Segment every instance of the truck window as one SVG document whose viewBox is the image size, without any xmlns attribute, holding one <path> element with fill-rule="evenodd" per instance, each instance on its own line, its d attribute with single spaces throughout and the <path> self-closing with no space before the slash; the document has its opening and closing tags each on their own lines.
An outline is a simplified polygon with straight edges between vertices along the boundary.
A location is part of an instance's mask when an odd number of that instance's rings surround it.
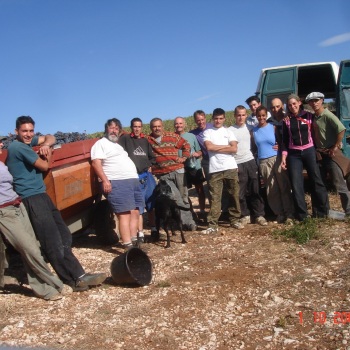
<svg viewBox="0 0 350 350">
<path fill-rule="evenodd" d="M 329 63 L 324 65 L 304 66 L 299 67 L 298 72 L 298 94 L 301 98 L 305 98 L 310 92 L 315 91 L 322 91 L 328 99 L 332 99 L 336 97 L 336 81 L 337 77 L 334 73 L 332 66 Z"/>
<path fill-rule="evenodd" d="M 263 80 L 262 93 L 261 97 L 261 101 L 263 105 L 269 108 L 272 99 L 277 97 L 281 99 L 285 103 L 288 95 L 293 92 L 296 88 L 296 69 L 292 67 L 293 68 L 275 69 L 265 71 L 265 76 Z"/>
</svg>

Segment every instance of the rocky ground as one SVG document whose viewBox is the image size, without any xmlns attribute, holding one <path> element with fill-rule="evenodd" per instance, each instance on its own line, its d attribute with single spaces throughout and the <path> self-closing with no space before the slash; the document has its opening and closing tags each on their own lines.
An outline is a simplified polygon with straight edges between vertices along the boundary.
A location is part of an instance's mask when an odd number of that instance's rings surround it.
<svg viewBox="0 0 350 350">
<path fill-rule="evenodd" d="M 300 246 L 294 240 L 278 237 L 273 232 L 284 227 L 271 221 L 266 228 L 252 224 L 240 231 L 234 230 L 224 223 L 219 233 L 212 235 L 204 235 L 199 231 L 206 226 L 199 227 L 198 231 L 185 233 L 189 244 L 181 244 L 179 235 L 172 237 L 171 249 L 164 249 L 165 235 L 158 244 L 144 244 L 145 250 L 153 262 L 153 279 L 151 285 L 133 288 L 115 285 L 110 277 L 102 286 L 80 293 L 75 293 L 58 301 L 47 302 L 34 297 L 28 286 L 9 285 L 0 295 L 0 341 L 2 345 L 36 347 L 55 349 L 299 349 L 350 349 L 350 263 L 349 258 L 350 236 L 350 222 L 330 220 L 318 221 L 318 238 Z M 101 271 L 109 273 L 111 261 L 123 252 L 119 246 L 101 246 L 93 234 L 74 237 L 74 252 L 88 271 Z M 331 196 L 332 209 L 340 210 L 339 200 L 335 196 Z"/>
</svg>

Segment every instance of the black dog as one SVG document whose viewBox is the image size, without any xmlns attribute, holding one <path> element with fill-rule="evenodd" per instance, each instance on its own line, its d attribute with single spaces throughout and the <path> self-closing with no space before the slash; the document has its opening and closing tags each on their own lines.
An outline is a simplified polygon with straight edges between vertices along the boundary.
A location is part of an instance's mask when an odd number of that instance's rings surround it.
<svg viewBox="0 0 350 350">
<path fill-rule="evenodd" d="M 181 232 L 182 243 L 187 243 L 184 236 L 182 225 L 181 214 L 180 209 L 176 202 L 172 197 L 172 191 L 170 187 L 165 180 L 160 180 L 155 189 L 153 193 L 154 199 L 154 203 L 156 219 L 156 223 L 157 235 L 154 240 L 159 240 L 159 233 L 162 221 L 162 226 L 165 231 L 167 235 L 167 243 L 165 248 L 170 248 L 170 239 L 169 226 L 171 230 L 173 236 L 175 233 L 174 224 L 178 224 Z"/>
</svg>

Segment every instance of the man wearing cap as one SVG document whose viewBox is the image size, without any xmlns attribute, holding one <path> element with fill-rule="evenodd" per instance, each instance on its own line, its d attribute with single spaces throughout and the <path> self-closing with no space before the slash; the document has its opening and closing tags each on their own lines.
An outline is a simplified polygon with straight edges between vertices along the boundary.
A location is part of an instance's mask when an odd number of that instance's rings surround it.
<svg viewBox="0 0 350 350">
<path fill-rule="evenodd" d="M 308 103 L 315 113 L 315 119 L 313 124 L 314 140 L 316 147 L 322 159 L 322 165 L 326 171 L 330 173 L 334 186 L 339 194 L 342 206 L 346 216 L 350 216 L 350 193 L 348 189 L 340 163 L 341 158 L 345 158 L 340 150 L 342 147 L 342 141 L 345 131 L 345 127 L 336 116 L 327 109 L 323 107 L 324 95 L 320 92 L 311 92 L 306 98 L 306 102 Z"/>
</svg>

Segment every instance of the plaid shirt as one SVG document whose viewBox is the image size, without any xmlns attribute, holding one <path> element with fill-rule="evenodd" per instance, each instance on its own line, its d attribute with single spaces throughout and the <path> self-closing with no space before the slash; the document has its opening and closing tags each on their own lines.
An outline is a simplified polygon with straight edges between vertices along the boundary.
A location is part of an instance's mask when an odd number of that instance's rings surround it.
<svg viewBox="0 0 350 350">
<path fill-rule="evenodd" d="M 148 140 L 153 150 L 156 160 L 157 164 L 152 166 L 152 173 L 155 175 L 163 175 L 175 171 L 184 167 L 184 163 L 178 163 L 177 161 L 179 157 L 178 154 L 178 150 L 182 150 L 182 157 L 186 158 L 190 157 L 190 146 L 188 142 L 178 134 L 171 132 L 163 132 L 160 143 L 157 142 L 155 138 L 150 135 L 148 136 Z"/>
</svg>

